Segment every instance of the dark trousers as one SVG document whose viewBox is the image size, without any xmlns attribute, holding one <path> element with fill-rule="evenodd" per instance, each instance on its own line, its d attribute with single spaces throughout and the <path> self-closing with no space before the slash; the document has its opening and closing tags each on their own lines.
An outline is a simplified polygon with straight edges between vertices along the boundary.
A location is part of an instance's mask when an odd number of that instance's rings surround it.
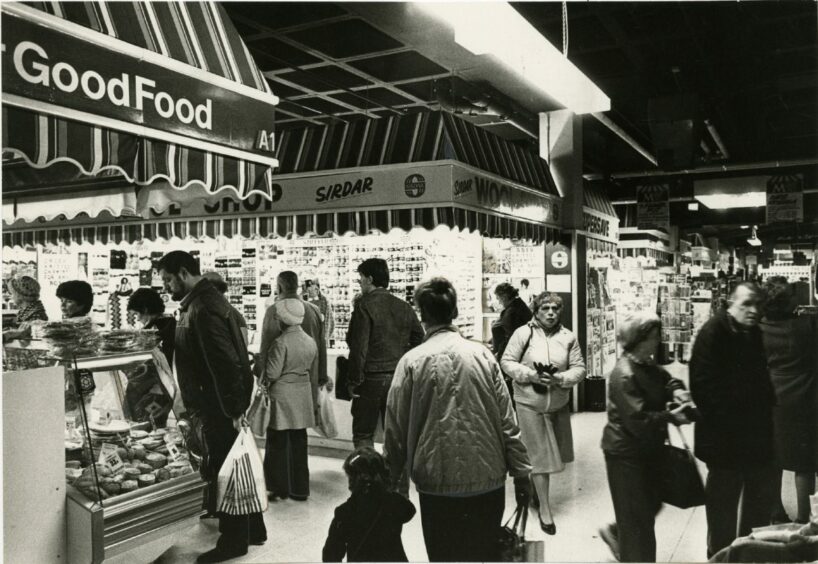
<svg viewBox="0 0 818 564">
<path fill-rule="evenodd" d="M 451 497 L 419 493 L 423 533 L 429 562 L 497 562 L 500 558 L 498 538 L 505 505 L 505 488 L 503 487 L 489 493 L 467 497 Z"/>
<path fill-rule="evenodd" d="M 307 437 L 306 429 L 286 430 L 277 430 L 267 429 L 264 463 L 265 476 L 268 491 L 281 497 L 291 497 L 295 499 L 306 499 L 310 494 L 308 460 Z"/>
<path fill-rule="evenodd" d="M 384 419 L 386 411 L 386 403 L 389 389 L 392 379 L 392 372 L 383 374 L 367 374 L 362 384 L 354 390 L 360 397 L 353 398 L 351 407 L 353 438 L 355 448 L 374 445 L 374 436 L 378 420 L 384 425 Z"/>
<path fill-rule="evenodd" d="M 655 518 L 662 506 L 657 479 L 660 467 L 658 457 L 621 457 L 605 454 L 608 481 L 616 518 L 621 562 L 656 562 Z"/>
<path fill-rule="evenodd" d="M 217 548 L 231 548 L 246 549 L 251 539 L 255 540 L 266 539 L 266 530 L 261 512 L 248 515 L 234 516 L 218 512 L 220 537 L 217 542 Z M 215 481 L 224 462 L 238 435 L 232 424 L 231 420 L 225 417 L 214 417 L 203 420 L 203 433 L 207 448 L 208 456 L 208 474 L 211 480 Z M 215 495 L 215 488 L 213 488 L 210 495 Z"/>
<path fill-rule="evenodd" d="M 739 536 L 747 536 L 752 528 L 769 525 L 771 508 L 776 496 L 775 487 L 775 470 L 773 466 L 750 466 L 741 469 L 729 468 L 708 464 L 708 474 L 705 487 L 706 497 L 706 515 L 708 527 L 707 550 L 708 558 L 729 545 Z"/>
</svg>

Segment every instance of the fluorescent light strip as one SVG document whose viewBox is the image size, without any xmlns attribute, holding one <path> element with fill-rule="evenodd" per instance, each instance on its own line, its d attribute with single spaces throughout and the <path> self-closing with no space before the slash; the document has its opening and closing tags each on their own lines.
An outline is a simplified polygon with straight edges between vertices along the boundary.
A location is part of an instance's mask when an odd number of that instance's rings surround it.
<svg viewBox="0 0 818 564">
<path fill-rule="evenodd" d="M 469 2 L 431 3 L 419 2 L 413 5 L 418 9 L 453 28 L 456 42 L 476 55 L 492 55 L 521 77 L 576 114 L 610 111 L 610 99 L 584 74 L 507 2 Z"/>
<path fill-rule="evenodd" d="M 722 194 L 696 195 L 695 199 L 711 209 L 726 209 L 756 207 L 761 207 L 766 206 L 766 192 L 746 192 L 738 194 Z"/>
</svg>

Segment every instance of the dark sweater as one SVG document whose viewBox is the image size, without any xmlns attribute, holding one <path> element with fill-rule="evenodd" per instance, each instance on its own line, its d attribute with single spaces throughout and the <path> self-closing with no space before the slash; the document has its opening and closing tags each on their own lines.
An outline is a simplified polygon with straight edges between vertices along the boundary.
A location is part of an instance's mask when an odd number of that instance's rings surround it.
<svg viewBox="0 0 818 564">
<path fill-rule="evenodd" d="M 323 551 L 322 558 L 324 562 L 341 562 L 346 554 L 347 562 L 408 562 L 401 540 L 402 525 L 414 517 L 416 509 L 409 500 L 394 492 L 378 492 L 371 495 L 353 495 L 344 503 L 335 509 L 335 513 Z"/>
</svg>

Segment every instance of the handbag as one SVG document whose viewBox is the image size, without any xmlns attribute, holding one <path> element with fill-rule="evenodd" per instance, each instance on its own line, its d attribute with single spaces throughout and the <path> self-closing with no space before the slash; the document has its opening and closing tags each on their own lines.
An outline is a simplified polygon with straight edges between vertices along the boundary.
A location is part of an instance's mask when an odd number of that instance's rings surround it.
<svg viewBox="0 0 818 564">
<path fill-rule="evenodd" d="M 255 437 L 259 439 L 264 439 L 271 419 L 271 414 L 270 399 L 260 387 L 256 393 L 250 406 L 247 413 L 247 419 L 250 430 Z"/>
<path fill-rule="evenodd" d="M 348 367 L 349 363 L 348 359 L 339 356 L 336 361 L 335 395 L 338 400 L 351 401 L 352 398 L 349 392 L 348 386 L 349 380 Z"/>
<path fill-rule="evenodd" d="M 676 427 L 682 442 L 683 448 L 673 446 L 669 442 L 663 445 L 661 453 L 660 491 L 662 502 L 681 508 L 686 508 L 704 505 L 705 501 L 705 494 L 703 482 L 698 470 L 695 459 L 680 429 Z"/>
<path fill-rule="evenodd" d="M 500 562 L 544 562 L 544 541 L 526 541 L 524 536 L 527 522 L 527 505 L 518 505 L 513 513 L 500 530 L 498 540 L 499 546 Z M 513 527 L 509 527 L 509 522 L 514 521 Z"/>
</svg>

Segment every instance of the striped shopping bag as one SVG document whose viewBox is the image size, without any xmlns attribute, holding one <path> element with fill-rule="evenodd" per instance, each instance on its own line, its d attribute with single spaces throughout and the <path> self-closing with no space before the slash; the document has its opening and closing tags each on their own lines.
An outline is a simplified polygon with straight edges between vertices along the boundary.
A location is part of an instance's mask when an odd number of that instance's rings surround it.
<svg viewBox="0 0 818 564">
<path fill-rule="evenodd" d="M 243 428 L 236 440 L 219 472 L 217 491 L 217 510 L 230 515 L 243 515 L 262 512 L 267 509 L 267 499 L 262 462 L 251 433 L 248 428 Z"/>
</svg>

